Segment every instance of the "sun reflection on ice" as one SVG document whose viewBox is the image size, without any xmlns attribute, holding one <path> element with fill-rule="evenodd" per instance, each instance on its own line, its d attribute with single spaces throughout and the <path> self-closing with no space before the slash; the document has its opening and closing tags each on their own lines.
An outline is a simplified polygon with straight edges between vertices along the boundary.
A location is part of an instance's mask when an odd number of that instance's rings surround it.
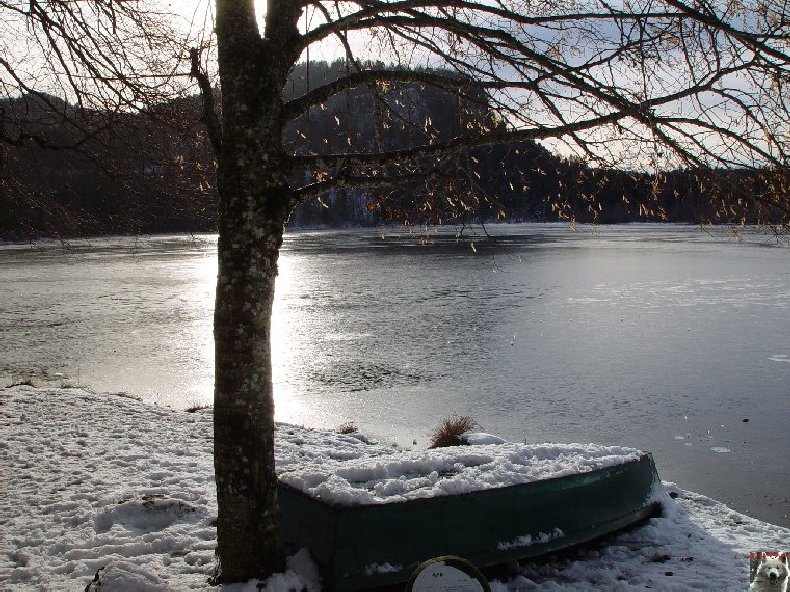
<svg viewBox="0 0 790 592">
<path fill-rule="evenodd" d="M 204 256 L 196 261 L 186 263 L 184 271 L 194 275 L 194 291 L 189 296 L 196 310 L 195 321 L 187 330 L 185 337 L 193 349 L 190 380 L 202 375 L 199 397 L 199 403 L 211 403 L 213 396 L 214 357 L 213 320 L 217 274 L 217 236 L 206 238 Z M 276 417 L 278 421 L 303 422 L 307 411 L 289 387 L 288 375 L 289 363 L 292 367 L 289 330 L 297 320 L 289 311 L 283 295 L 291 293 L 294 285 L 299 285 L 300 270 L 294 257 L 282 253 L 278 262 L 279 273 L 276 282 L 276 294 L 272 317 L 271 344 Z"/>
<path fill-rule="evenodd" d="M 292 293 L 294 286 L 300 284 L 299 277 L 304 272 L 299 266 L 296 258 L 285 253 L 281 253 L 278 262 L 278 276 L 276 282 L 275 297 L 272 315 L 271 338 L 272 366 L 275 403 L 275 416 L 277 420 L 291 423 L 304 422 L 306 411 L 303 405 L 291 388 L 287 379 L 287 374 L 289 370 L 293 373 L 292 353 L 289 337 L 289 329 L 295 323 L 299 323 L 299 317 L 290 314 L 286 301 L 285 295 Z"/>
</svg>

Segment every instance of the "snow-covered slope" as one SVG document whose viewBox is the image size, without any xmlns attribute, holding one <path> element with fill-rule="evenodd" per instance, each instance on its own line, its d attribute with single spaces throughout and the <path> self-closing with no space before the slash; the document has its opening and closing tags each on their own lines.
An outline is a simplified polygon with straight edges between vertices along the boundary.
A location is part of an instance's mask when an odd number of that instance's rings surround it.
<svg viewBox="0 0 790 592">
<path fill-rule="evenodd" d="M 126 397 L 93 394 L 79 389 L 42 389 L 20 386 L 0 390 L 0 468 L 2 475 L 0 506 L 0 590 L 83 590 L 101 568 L 102 590 L 182 590 L 206 588 L 214 563 L 216 503 L 213 476 L 211 412 L 184 413 L 156 407 Z M 703 496 L 666 486 L 678 499 L 665 499 L 665 516 L 611 538 L 607 544 L 544 561 L 530 562 L 492 583 L 495 590 L 671 589 L 745 589 L 748 585 L 748 550 L 758 549 L 778 550 L 790 540 L 790 530 L 755 521 Z M 316 473 L 320 465 L 344 463 L 352 479 L 365 478 L 356 469 L 365 458 L 382 457 L 373 464 L 387 469 L 386 477 L 401 481 L 395 473 L 414 461 L 433 468 L 456 458 L 512 458 L 523 446 L 504 444 L 498 453 L 495 446 L 485 445 L 447 452 L 412 451 L 396 462 L 393 450 L 356 435 L 339 435 L 280 424 L 277 434 L 277 468 L 297 479 Z M 290 558 L 288 571 L 267 580 L 266 590 L 319 589 L 317 570 L 305 552 Z M 578 458 L 578 453 L 615 457 L 636 454 L 632 450 L 573 445 L 540 445 L 531 451 L 561 472 L 557 457 Z M 256 590 L 255 582 L 224 587 L 229 590 Z M 509 476 L 500 462 L 501 479 L 526 478 Z"/>
</svg>

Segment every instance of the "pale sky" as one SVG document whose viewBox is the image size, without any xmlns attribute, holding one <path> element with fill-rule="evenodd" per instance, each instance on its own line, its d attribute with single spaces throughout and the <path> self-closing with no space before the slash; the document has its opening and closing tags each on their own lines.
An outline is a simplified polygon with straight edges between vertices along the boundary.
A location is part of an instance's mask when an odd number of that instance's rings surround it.
<svg viewBox="0 0 790 592">
<path fill-rule="evenodd" d="M 204 26 L 209 32 L 215 9 L 215 0 L 161 0 L 161 5 L 168 11 L 184 19 L 185 26 L 192 22 L 195 31 Z M 345 50 L 333 38 L 310 47 L 310 60 L 332 61 L 345 56 Z M 354 44 L 352 37 L 352 45 L 357 56 L 365 59 L 369 56 L 374 59 L 376 56 L 370 52 L 368 44 L 362 42 Z M 313 27 L 319 21 L 315 9 L 308 8 L 300 23 L 300 29 L 303 30 L 308 21 Z M 266 9 L 266 0 L 257 0 L 255 4 L 259 27 L 262 28 Z"/>
<path fill-rule="evenodd" d="M 674 89 L 671 85 L 678 85 L 673 74 L 672 54 L 666 54 L 661 62 L 654 65 L 658 69 L 645 74 L 623 64 L 612 62 L 614 69 L 588 72 L 594 76 L 600 76 L 603 81 L 622 88 L 625 93 L 630 89 L 640 90 L 644 87 L 643 95 L 660 94 Z M 215 0 L 148 0 L 147 7 L 173 15 L 172 24 L 199 37 L 191 42 L 199 46 L 207 46 L 211 33 Z M 22 20 L 16 30 L 13 21 L 4 23 L 4 35 L 0 35 L 0 53 L 12 55 L 21 66 L 19 71 L 24 73 L 36 87 L 45 88 L 49 79 L 54 79 L 53 86 L 68 90 L 67 86 L 59 85 L 58 73 L 44 70 L 36 60 L 40 53 L 28 52 L 27 31 Z M 380 59 L 388 64 L 400 60 L 404 66 L 424 66 L 442 59 L 439 55 L 431 59 L 426 52 L 418 47 L 400 47 L 398 56 L 386 46 L 388 41 L 358 33 L 349 38 L 356 59 Z M 743 123 L 734 118 L 742 114 L 736 109 L 730 112 L 723 111 L 716 105 L 709 105 L 711 96 L 701 96 L 701 105 L 674 103 L 665 107 L 686 116 L 720 115 L 725 118 L 727 128 L 739 131 L 747 131 Z M 526 114 L 523 118 L 514 116 L 512 123 L 517 127 L 551 124 L 552 116 L 541 109 L 541 105 L 525 101 L 523 109 L 513 112 Z M 345 50 L 332 36 L 325 41 L 310 47 L 309 59 L 331 61 L 345 56 Z M 612 47 L 604 47 L 600 44 L 608 45 L 606 31 L 601 29 L 593 45 L 580 46 L 576 55 L 571 52 L 567 57 L 572 64 L 590 57 L 584 50 L 601 51 L 605 54 L 612 51 Z M 574 100 L 562 100 L 566 90 L 559 79 L 556 86 L 557 106 L 569 120 L 585 117 L 585 112 L 574 113 Z M 588 135 L 589 139 L 597 139 L 608 153 L 619 152 L 629 140 L 618 136 L 600 137 Z M 301 30 L 315 27 L 322 19 L 316 9 L 309 9 L 299 26 Z M 737 90 L 742 84 L 747 92 L 752 84 L 731 76 L 721 82 Z M 542 35 L 549 33 L 531 30 L 524 33 L 531 37 L 534 44 L 549 40 Z M 266 0 L 256 2 L 259 24 L 263 23 Z M 568 154 L 567 147 L 563 147 L 561 142 L 545 142 L 559 152 Z M 214 74 L 214 59 L 208 54 L 204 54 L 209 73 Z M 536 47 L 536 51 L 545 51 L 543 47 Z M 647 77 L 642 85 L 642 73 Z M 636 156 L 643 159 L 644 152 Z M 436 40 L 441 47 L 441 37 Z M 576 103 L 577 111 L 582 108 Z M 615 46 L 619 40 L 613 39 Z"/>
</svg>

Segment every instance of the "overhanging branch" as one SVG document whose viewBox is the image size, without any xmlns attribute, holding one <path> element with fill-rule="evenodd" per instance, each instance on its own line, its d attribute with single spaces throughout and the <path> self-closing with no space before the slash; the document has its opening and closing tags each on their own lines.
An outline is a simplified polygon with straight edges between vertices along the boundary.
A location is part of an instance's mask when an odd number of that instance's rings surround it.
<svg viewBox="0 0 790 592">
<path fill-rule="evenodd" d="M 523 141 L 557 138 L 574 133 L 614 123 L 630 116 L 624 112 L 613 112 L 596 118 L 554 126 L 549 126 L 518 130 L 510 130 L 484 134 L 473 137 L 461 137 L 442 143 L 419 146 L 407 149 L 373 153 L 357 153 L 295 156 L 291 157 L 291 170 L 300 170 L 308 168 L 327 169 L 342 166 L 385 166 L 389 164 L 407 162 L 429 157 L 442 158 L 452 155 L 465 148 L 470 148 L 500 143 L 511 143 Z"/>
<path fill-rule="evenodd" d="M 295 206 L 309 199 L 327 194 L 331 190 L 340 188 L 357 189 L 372 188 L 393 185 L 401 188 L 405 182 L 420 182 L 441 180 L 442 176 L 434 170 L 428 170 L 403 174 L 374 176 L 370 175 L 352 175 L 342 172 L 337 175 L 327 179 L 306 185 L 293 191 Z"/>
<path fill-rule="evenodd" d="M 201 67 L 200 62 L 199 50 L 194 47 L 190 49 L 191 70 L 190 74 L 197 82 L 201 92 L 203 112 L 203 120 L 206 127 L 209 139 L 216 155 L 220 155 L 222 148 L 222 139 L 221 123 L 217 114 L 214 93 L 208 77 Z"/>
<path fill-rule="evenodd" d="M 450 91 L 456 94 L 462 94 L 463 87 L 472 88 L 504 88 L 508 83 L 481 83 L 455 76 L 446 75 L 428 71 L 392 70 L 365 70 L 351 73 L 332 82 L 312 90 L 301 96 L 287 102 L 284 109 L 284 116 L 289 120 L 296 118 L 311 107 L 322 103 L 344 90 L 351 89 L 358 86 L 380 83 L 404 83 L 423 84 Z"/>
</svg>

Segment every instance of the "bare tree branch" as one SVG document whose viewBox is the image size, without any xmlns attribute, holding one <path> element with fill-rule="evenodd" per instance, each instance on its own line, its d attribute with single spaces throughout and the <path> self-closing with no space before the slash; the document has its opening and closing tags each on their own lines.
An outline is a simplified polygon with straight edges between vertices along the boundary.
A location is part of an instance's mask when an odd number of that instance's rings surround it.
<svg viewBox="0 0 790 592">
<path fill-rule="evenodd" d="M 200 55 L 198 49 L 194 47 L 190 49 L 191 67 L 191 74 L 197 81 L 201 92 L 203 107 L 203 120 L 206 126 L 209 138 L 216 155 L 221 154 L 222 140 L 222 136 L 221 123 L 217 114 L 214 93 L 209 79 L 205 72 L 201 69 L 200 62 Z"/>
<path fill-rule="evenodd" d="M 333 96 L 343 91 L 362 85 L 377 83 L 418 83 L 432 86 L 460 94 L 465 87 L 500 88 L 507 87 L 508 83 L 494 83 L 478 84 L 472 81 L 428 71 L 396 70 L 362 70 L 340 78 L 330 83 L 315 89 L 302 96 L 287 102 L 284 108 L 284 116 L 288 119 L 294 119 L 311 107 L 324 102 Z"/>
<path fill-rule="evenodd" d="M 575 132 L 614 123 L 628 117 L 628 113 L 615 112 L 592 119 L 553 127 L 506 131 L 470 137 L 456 138 L 446 143 L 419 146 L 403 150 L 393 150 L 381 153 L 359 153 L 337 154 L 294 156 L 290 158 L 292 169 L 311 168 L 329 168 L 345 165 L 371 165 L 384 166 L 396 162 L 401 163 L 429 157 L 443 158 L 456 153 L 462 149 L 498 143 L 508 143 L 558 137 Z"/>
</svg>

